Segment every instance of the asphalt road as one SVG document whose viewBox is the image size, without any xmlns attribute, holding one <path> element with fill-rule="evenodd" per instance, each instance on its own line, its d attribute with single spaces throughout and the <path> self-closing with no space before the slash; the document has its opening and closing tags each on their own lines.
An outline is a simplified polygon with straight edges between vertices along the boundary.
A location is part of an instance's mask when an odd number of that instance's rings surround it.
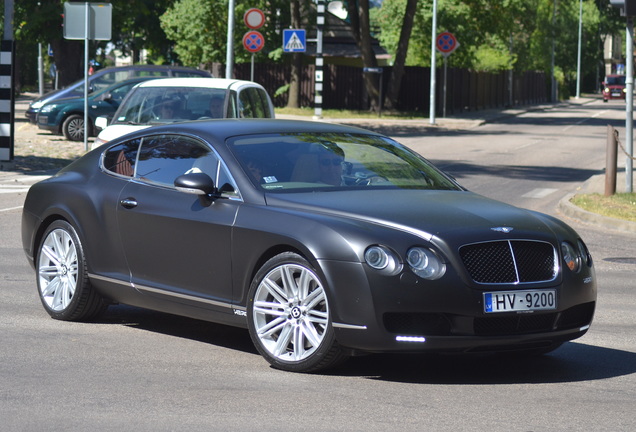
<svg viewBox="0 0 636 432">
<path fill-rule="evenodd" d="M 632 431 L 636 429 L 636 303 L 634 276 L 636 269 L 636 235 L 568 220 L 586 241 L 595 258 L 600 298 L 594 323 L 586 336 L 538 359 L 380 355 L 353 358 L 341 368 L 327 374 L 309 375 L 285 373 L 271 369 L 255 350 L 246 331 L 124 306 L 113 307 L 98 323 L 70 323 L 51 320 L 39 304 L 34 275 L 23 254 L 20 241 L 20 217 L 25 187 L 9 181 L 0 186 L 0 259 L 2 298 L 0 302 L 0 431 L 83 431 L 87 430 L 160 431 L 262 430 L 267 431 L 485 431 Z M 613 124 L 622 132 L 623 105 L 593 102 L 564 106 L 508 117 L 468 130 L 435 130 L 418 133 L 417 127 L 393 128 L 392 135 L 442 166 L 468 188 L 487 196 L 565 218 L 557 210 L 559 200 L 604 168 L 606 124 Z"/>
</svg>

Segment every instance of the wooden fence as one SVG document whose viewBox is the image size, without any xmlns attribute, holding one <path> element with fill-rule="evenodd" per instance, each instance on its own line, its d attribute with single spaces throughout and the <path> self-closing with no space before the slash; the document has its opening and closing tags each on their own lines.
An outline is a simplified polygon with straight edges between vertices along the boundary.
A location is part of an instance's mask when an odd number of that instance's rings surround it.
<svg viewBox="0 0 636 432">
<path fill-rule="evenodd" d="M 511 77 L 509 72 L 492 73 L 478 72 L 448 67 L 446 87 L 446 114 L 451 115 L 471 111 L 542 103 L 549 100 L 549 78 L 542 72 L 513 73 Z M 364 86 L 363 73 L 362 68 L 327 64 L 324 68 L 323 109 L 340 109 L 365 110 L 369 108 L 369 99 Z M 430 68 L 416 67 L 406 67 L 397 104 L 397 110 L 420 112 L 428 114 L 430 102 Z M 270 64 L 256 64 L 254 70 L 254 80 L 264 86 L 272 96 L 289 81 L 289 67 L 284 65 Z M 314 91 L 314 65 L 305 65 L 301 73 L 301 89 L 300 104 L 304 107 L 312 107 Z M 438 68 L 436 75 L 436 114 L 441 114 L 444 106 L 443 93 L 444 77 L 443 68 Z M 251 64 L 236 64 L 234 70 L 235 78 L 250 80 Z M 383 92 L 387 89 L 391 71 L 391 67 L 384 67 L 381 75 L 383 82 Z M 273 98 L 276 106 L 286 106 L 287 95 L 283 94 Z"/>
</svg>

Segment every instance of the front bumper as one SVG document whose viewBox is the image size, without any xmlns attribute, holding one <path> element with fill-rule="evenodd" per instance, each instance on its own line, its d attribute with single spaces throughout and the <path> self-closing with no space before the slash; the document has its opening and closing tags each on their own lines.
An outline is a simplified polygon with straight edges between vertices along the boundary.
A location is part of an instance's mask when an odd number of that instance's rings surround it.
<svg viewBox="0 0 636 432">
<path fill-rule="evenodd" d="M 37 124 L 37 115 L 39 111 L 40 110 L 35 110 L 29 107 L 25 113 L 25 117 L 29 120 L 29 122 L 33 124 Z"/>
<path fill-rule="evenodd" d="M 593 268 L 589 268 L 574 277 L 568 276 L 560 283 L 538 287 L 535 289 L 556 289 L 558 298 L 557 309 L 527 313 L 484 313 L 483 293 L 492 287 L 472 287 L 457 276 L 450 273 L 438 281 L 426 281 L 417 278 L 407 270 L 396 276 L 385 277 L 366 270 L 364 264 L 331 262 L 322 266 L 335 301 L 331 301 L 334 331 L 339 344 L 354 351 L 372 352 L 473 352 L 518 350 L 548 347 L 580 337 L 585 334 L 593 319 L 596 301 L 596 287 Z"/>
</svg>

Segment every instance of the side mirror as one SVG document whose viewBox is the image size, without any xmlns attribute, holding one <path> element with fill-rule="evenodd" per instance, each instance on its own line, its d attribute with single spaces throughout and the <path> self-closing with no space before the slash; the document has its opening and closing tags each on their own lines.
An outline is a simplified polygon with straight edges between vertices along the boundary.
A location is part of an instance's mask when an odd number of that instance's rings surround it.
<svg viewBox="0 0 636 432">
<path fill-rule="evenodd" d="M 96 118 L 95 123 L 95 127 L 101 130 L 105 129 L 108 125 L 110 118 L 107 116 L 100 116 Z"/>
<path fill-rule="evenodd" d="M 194 172 L 181 175 L 175 179 L 174 184 L 177 190 L 184 193 L 198 195 L 202 205 L 207 206 L 211 204 L 214 198 L 218 197 L 219 192 L 210 176 L 201 172 Z"/>
<path fill-rule="evenodd" d="M 218 192 L 213 180 L 207 174 L 199 172 L 194 172 L 181 175 L 175 179 L 174 184 L 177 190 L 186 193 L 198 195 L 212 195 Z"/>
</svg>

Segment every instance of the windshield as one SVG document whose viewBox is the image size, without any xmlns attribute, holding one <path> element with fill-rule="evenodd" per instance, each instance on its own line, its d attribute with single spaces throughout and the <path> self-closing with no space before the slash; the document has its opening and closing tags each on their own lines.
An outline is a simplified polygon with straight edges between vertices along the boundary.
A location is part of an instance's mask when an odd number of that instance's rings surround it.
<svg viewBox="0 0 636 432">
<path fill-rule="evenodd" d="M 137 87 L 119 109 L 112 124 L 160 124 L 207 118 L 223 118 L 228 111 L 232 112 L 230 104 L 226 102 L 226 90 L 220 89 L 189 87 Z"/>
<path fill-rule="evenodd" d="M 608 76 L 606 79 L 606 84 L 609 85 L 625 85 L 626 80 L 625 78 L 627 77 L 623 76 Z"/>
<path fill-rule="evenodd" d="M 459 186 L 420 156 L 388 138 L 362 134 L 329 133 L 321 134 L 299 133 L 301 134 L 288 134 L 263 135 L 230 139 L 229 146 L 235 156 L 255 185 L 265 191 L 280 193 L 331 189 L 336 190 L 362 188 L 461 190 Z"/>
</svg>

